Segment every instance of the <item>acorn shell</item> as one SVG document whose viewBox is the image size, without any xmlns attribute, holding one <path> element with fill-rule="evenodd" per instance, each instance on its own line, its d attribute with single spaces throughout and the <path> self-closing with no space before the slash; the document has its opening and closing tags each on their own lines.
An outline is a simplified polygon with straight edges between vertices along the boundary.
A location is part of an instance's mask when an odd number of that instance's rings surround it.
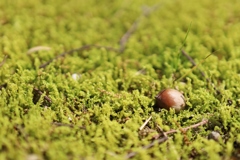
<svg viewBox="0 0 240 160">
<path fill-rule="evenodd" d="M 176 109 L 174 110 L 177 112 L 178 112 L 183 109 L 184 109 L 185 105 L 186 105 L 185 100 L 185 99 L 182 93 L 177 90 L 173 89 L 164 89 L 155 97 L 156 99 L 156 107 L 160 109 L 165 109 L 170 110 L 170 108 Z"/>
</svg>

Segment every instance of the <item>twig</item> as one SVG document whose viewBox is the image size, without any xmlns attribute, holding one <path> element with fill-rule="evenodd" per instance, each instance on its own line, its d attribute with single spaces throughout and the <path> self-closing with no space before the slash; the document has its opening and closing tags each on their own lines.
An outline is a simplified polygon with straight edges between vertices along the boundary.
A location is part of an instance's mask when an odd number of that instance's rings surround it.
<svg viewBox="0 0 240 160">
<path fill-rule="evenodd" d="M 36 88 L 33 88 L 34 92 L 38 93 L 40 95 L 45 94 L 43 92 Z M 49 97 L 45 95 L 44 98 L 44 99 L 50 103 L 53 101 L 49 98 Z"/>
<path fill-rule="evenodd" d="M 192 58 L 183 50 L 181 50 L 182 54 L 186 57 L 187 57 L 190 62 L 192 63 L 193 67 L 191 70 L 191 71 L 197 67 L 198 66 Z M 204 78 L 205 78 L 208 83 L 212 83 L 210 79 L 206 77 L 205 73 L 201 70 L 198 68 L 198 69 L 201 73 Z M 217 94 L 221 93 L 215 86 L 213 87 Z M 214 52 L 210 54 L 204 59 L 203 60 L 200 64 L 205 61 L 208 57 L 214 53 Z M 181 79 L 180 77 L 178 80 Z"/>
<path fill-rule="evenodd" d="M 159 125 L 157 125 L 158 132 L 159 131 L 160 131 L 159 135 L 164 135 L 163 136 L 161 139 L 160 136 L 159 137 L 160 139 L 157 139 L 157 140 L 150 143 L 150 144 L 143 147 L 144 149 L 148 149 L 152 147 L 156 144 L 160 144 L 164 142 L 168 139 L 168 136 L 167 135 Z"/>
<path fill-rule="evenodd" d="M 68 54 L 71 54 L 77 51 L 81 51 L 88 50 L 94 48 L 104 48 L 108 50 L 111 50 L 118 53 L 120 52 L 120 53 L 124 51 L 125 49 L 126 44 L 128 41 L 128 40 L 132 34 L 137 28 L 141 19 L 143 16 L 147 16 L 157 9 L 159 8 L 159 4 L 157 4 L 152 7 L 146 8 L 144 9 L 142 14 L 136 19 L 132 25 L 127 31 L 121 38 L 119 42 L 119 47 L 118 49 L 111 47 L 106 46 L 90 45 L 85 45 L 79 48 L 64 52 L 58 55 L 52 59 L 45 63 L 39 66 L 41 67 L 38 68 L 44 68 L 48 66 L 49 64 L 55 60 L 60 59 L 58 58 L 63 57 Z"/>
<path fill-rule="evenodd" d="M 5 84 L 0 85 L 0 90 L 2 90 L 2 88 L 6 88 L 7 87 L 7 83 L 3 83 Z"/>
<path fill-rule="evenodd" d="M 62 123 L 58 122 L 54 122 L 51 124 L 58 126 L 64 126 L 72 128 L 77 127 L 71 124 Z M 76 126 L 80 129 L 87 129 L 85 127 L 81 126 Z"/>
<path fill-rule="evenodd" d="M 158 138 L 158 139 L 153 141 L 149 144 L 142 147 L 142 149 L 145 149 L 146 150 L 153 147 L 154 145 L 163 143 L 164 142 L 167 140 L 168 140 L 168 138 L 167 134 L 164 133 L 160 126 L 157 126 L 159 130 L 163 136 L 162 138 Z M 139 153 L 136 152 L 131 152 L 127 154 L 126 159 L 129 159 L 133 157 Z"/>
<path fill-rule="evenodd" d="M 30 142 L 28 140 L 28 134 L 24 131 L 24 127 L 20 125 L 14 125 L 14 129 L 18 132 L 18 134 L 22 135 L 22 136 L 26 142 Z"/>
<path fill-rule="evenodd" d="M 121 38 L 119 42 L 119 52 L 122 53 L 125 49 L 127 43 L 130 37 L 137 29 L 141 19 L 143 16 L 147 16 L 157 9 L 158 9 L 159 5 L 158 3 L 157 5 L 155 5 L 152 7 L 148 8 L 144 8 L 142 14 L 137 18 L 136 19 L 133 23 L 132 25 L 127 31 Z"/>
<path fill-rule="evenodd" d="M 192 56 L 191 58 L 184 50 L 181 50 L 182 54 L 191 62 L 193 66 L 196 66 L 197 65 L 193 59 L 192 60 Z M 199 68 L 197 69 L 201 72 L 202 76 L 206 78 L 205 75 L 205 73 L 201 70 Z M 207 80 L 208 80 L 208 79 L 207 78 Z"/>
<path fill-rule="evenodd" d="M 200 126 L 204 125 L 208 123 L 208 120 L 207 119 L 203 119 L 202 121 L 196 124 L 189 126 L 185 128 L 182 128 L 182 131 L 186 131 L 190 129 L 199 127 Z M 167 132 L 164 133 L 168 134 L 175 133 L 178 131 L 176 130 L 171 130 Z"/>
<path fill-rule="evenodd" d="M 116 94 L 112 92 L 106 91 L 108 90 L 103 90 L 99 88 L 98 89 L 101 93 L 106 94 L 112 96 L 116 98 L 121 98 L 123 96 L 120 94 Z"/>
<path fill-rule="evenodd" d="M 81 52 L 85 50 L 88 50 L 94 48 L 104 48 L 108 50 L 112 50 L 113 51 L 118 52 L 118 50 L 112 47 L 103 46 L 93 45 L 86 45 L 84 46 L 83 46 L 79 48 L 70 50 L 71 51 L 67 51 L 60 54 L 55 57 L 47 62 L 39 66 L 41 67 L 38 68 L 44 68 L 48 66 L 49 64 L 55 60 L 60 59 L 58 58 L 63 57 L 68 54 L 70 54 L 68 55 L 72 54 L 77 51 L 80 52 L 81 50 Z"/>
<path fill-rule="evenodd" d="M 0 67 L 2 67 L 6 61 L 6 60 L 8 56 L 6 54 L 0 64 Z"/>
<path fill-rule="evenodd" d="M 204 62 L 206 62 L 204 61 L 214 53 L 211 53 L 208 55 L 203 59 L 202 59 L 200 63 L 192 67 L 192 69 L 188 72 L 183 75 L 179 78 L 175 80 L 174 81 L 174 82 L 178 81 L 182 79 L 191 72 L 195 69 L 201 64 Z"/>
<path fill-rule="evenodd" d="M 46 46 L 35 46 L 37 47 L 30 48 L 27 52 L 27 54 L 30 54 L 34 52 L 41 51 L 47 51 L 51 50 L 51 48 Z"/>
<path fill-rule="evenodd" d="M 161 138 L 156 140 L 152 142 L 148 145 L 141 147 L 144 149 L 148 149 L 152 147 L 156 144 L 160 144 L 164 142 L 168 139 L 167 137 L 163 137 Z M 135 152 L 131 152 L 129 153 L 128 153 L 125 159 L 129 159 L 133 157 L 139 153 Z"/>
<path fill-rule="evenodd" d="M 168 141 L 168 134 L 170 134 L 178 132 L 178 130 L 171 130 L 166 132 L 165 133 L 159 125 L 157 125 L 158 130 L 160 133 L 156 136 L 155 136 L 153 141 L 149 144 L 142 147 L 142 149 L 148 149 L 152 147 L 157 144 L 160 144 L 166 141 L 167 139 Z M 186 131 L 192 128 L 196 128 L 203 125 L 208 123 L 208 120 L 207 119 L 203 119 L 202 121 L 198 123 L 185 128 L 182 128 L 181 131 Z M 133 157 L 139 153 L 136 152 L 131 152 L 127 154 L 126 159 L 129 159 Z M 163 135 L 163 136 L 161 139 L 160 136 L 161 136 Z"/>
<path fill-rule="evenodd" d="M 120 45 L 119 50 L 120 53 L 124 51 L 125 49 L 126 44 L 128 41 L 128 40 L 134 31 L 137 29 L 140 19 L 139 18 L 136 20 L 135 21 L 130 28 L 122 37 L 120 40 L 119 45 Z"/>
<path fill-rule="evenodd" d="M 148 123 L 152 118 L 152 116 L 150 116 L 143 124 L 139 129 L 141 131 Z"/>
<path fill-rule="evenodd" d="M 208 120 L 207 119 L 203 119 L 202 121 L 196 124 L 189 126 L 185 128 L 180 129 L 183 131 L 186 131 L 190 129 L 199 127 L 200 126 L 204 125 L 208 123 Z M 178 132 L 178 130 L 176 130 L 172 129 L 172 130 L 164 132 L 164 133 L 168 135 L 168 134 L 172 134 Z M 154 139 L 158 139 L 161 135 L 161 134 L 156 135 L 158 136 L 154 136 Z"/>
<path fill-rule="evenodd" d="M 162 133 L 164 137 L 167 137 L 167 135 L 159 125 L 157 125 L 157 128 L 160 133 Z"/>
</svg>

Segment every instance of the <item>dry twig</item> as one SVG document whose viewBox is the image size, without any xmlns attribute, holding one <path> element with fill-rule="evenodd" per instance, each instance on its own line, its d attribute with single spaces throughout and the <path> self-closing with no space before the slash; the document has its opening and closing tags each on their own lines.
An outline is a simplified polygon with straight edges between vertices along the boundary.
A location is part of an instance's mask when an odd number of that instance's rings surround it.
<svg viewBox="0 0 240 160">
<path fill-rule="evenodd" d="M 27 54 L 29 54 L 39 51 L 47 51 L 51 50 L 51 48 L 46 46 L 35 46 L 37 47 L 30 48 L 27 52 Z"/>
<path fill-rule="evenodd" d="M 43 92 L 36 88 L 33 88 L 33 91 L 41 96 L 43 94 L 45 94 Z M 48 101 L 50 104 L 52 101 L 49 97 L 45 95 L 44 98 L 44 100 Z"/>
<path fill-rule="evenodd" d="M 77 127 L 71 124 L 62 123 L 58 122 L 53 122 L 52 124 L 56 126 L 60 126 L 58 127 L 63 126 L 64 126 L 72 128 Z M 81 126 L 76 126 L 80 129 L 87 129 L 85 127 Z"/>
<path fill-rule="evenodd" d="M 5 84 L 0 85 L 0 90 L 2 90 L 2 88 L 6 88 L 7 87 L 7 83 L 3 83 Z"/>
<path fill-rule="evenodd" d="M 192 67 L 192 69 L 188 72 L 183 75 L 179 78 L 175 80 L 174 81 L 174 82 L 178 81 L 182 79 L 191 72 L 195 69 L 201 64 L 204 62 L 206 62 L 204 61 L 214 53 L 211 53 L 208 55 L 203 59 L 202 60 L 200 63 Z M 186 52 L 185 51 L 185 53 L 186 53 Z M 189 57 L 190 57 L 190 56 L 189 55 Z"/>
<path fill-rule="evenodd" d="M 196 66 L 197 66 L 197 65 L 190 55 L 189 55 L 183 50 L 181 50 L 182 54 L 192 63 L 193 67 Z M 204 72 L 198 68 L 198 69 L 201 73 L 203 77 L 206 77 Z M 207 80 L 208 80 L 208 79 L 207 78 Z"/>
<path fill-rule="evenodd" d="M 168 140 L 168 134 L 170 134 L 178 132 L 178 130 L 171 130 L 166 132 L 165 133 L 159 125 L 157 125 L 158 130 L 160 133 L 156 136 L 152 139 L 154 139 L 151 143 L 147 145 L 142 147 L 142 149 L 146 149 L 145 150 L 150 148 L 157 144 L 160 144 Z M 186 131 L 193 128 L 196 128 L 203 125 L 208 123 L 208 121 L 209 120 L 205 119 L 200 122 L 196 124 L 189 126 L 185 128 L 182 128 L 181 131 Z M 136 154 L 137 156 L 137 152 L 131 152 L 126 155 L 126 159 L 129 159 L 135 156 Z M 161 137 L 162 136 L 164 137 Z"/>
<path fill-rule="evenodd" d="M 83 52 L 81 51 L 88 50 L 94 48 L 104 48 L 108 50 L 117 51 L 117 49 L 110 47 L 104 46 L 90 45 L 87 45 L 83 46 L 79 48 L 70 50 L 71 51 L 67 51 L 60 54 L 55 57 L 47 62 L 41 65 L 39 68 L 44 68 L 48 66 L 49 64 L 55 60 L 60 59 L 58 58 L 63 57 L 68 54 L 71 55 L 69 54 L 73 54 L 73 53 L 78 51 L 79 52 Z"/>
<path fill-rule="evenodd" d="M 159 8 L 159 4 L 156 4 L 158 5 L 154 5 L 153 7 L 147 7 L 143 8 L 143 11 L 141 15 L 137 18 L 136 19 L 129 29 L 127 31 L 121 38 L 119 42 L 119 51 L 120 53 L 124 51 L 127 43 L 130 37 L 137 29 L 142 17 L 146 17 L 147 16 L 157 9 Z"/>
<path fill-rule="evenodd" d="M 7 57 L 7 56 L 8 55 L 4 56 L 4 57 L 1 63 L 0 62 L 0 66 L 1 68 L 6 61 Z"/>
<path fill-rule="evenodd" d="M 189 55 L 183 50 L 181 50 L 182 54 L 186 57 L 187 57 L 190 62 L 191 62 L 193 66 L 192 70 L 196 68 L 199 64 L 197 65 L 190 55 Z M 209 78 L 207 78 L 205 74 L 202 70 L 198 69 L 201 73 L 204 78 L 205 78 L 208 83 L 213 84 Z M 212 55 L 214 53 L 209 54 L 207 57 L 206 56 L 200 64 L 205 61 L 208 57 Z M 215 86 L 213 87 L 217 94 L 221 93 Z M 181 79 L 180 77 L 179 79 Z"/>
<path fill-rule="evenodd" d="M 152 118 L 152 116 L 150 116 L 143 124 L 139 129 L 141 131 L 147 124 Z"/>
<path fill-rule="evenodd" d="M 125 49 L 126 43 L 127 45 L 128 40 L 132 34 L 137 28 L 142 17 L 145 16 L 145 17 L 152 13 L 154 11 L 159 8 L 159 4 L 158 4 L 151 7 L 146 7 L 143 9 L 143 13 L 136 19 L 132 25 L 127 31 L 121 38 L 119 42 L 119 47 L 118 49 L 111 47 L 106 46 L 90 45 L 85 45 L 79 48 L 64 52 L 58 55 L 52 59 L 45 63 L 39 66 L 41 67 L 38 68 L 44 68 L 48 66 L 49 64 L 55 60 L 60 59 L 58 58 L 63 57 L 68 54 L 68 55 L 78 51 L 78 52 L 82 52 L 82 51 L 91 49 L 96 48 L 105 48 L 105 49 L 113 51 L 119 53 L 123 52 Z"/>
<path fill-rule="evenodd" d="M 167 134 L 165 134 L 161 127 L 157 125 L 158 130 L 159 130 L 161 135 L 163 135 L 163 136 L 161 139 L 160 137 L 157 139 L 153 141 L 149 144 L 142 147 L 142 149 L 146 149 L 145 150 L 150 148 L 157 144 L 160 144 L 166 141 L 167 139 L 168 141 L 168 137 Z M 131 152 L 126 155 L 126 159 L 129 159 L 133 157 L 139 153 L 136 152 Z"/>
<path fill-rule="evenodd" d="M 190 129 L 199 127 L 200 126 L 204 125 L 208 123 L 208 120 L 207 119 L 203 119 L 202 121 L 196 124 L 189 126 L 185 128 L 182 128 L 181 131 L 185 131 L 184 132 Z M 178 130 L 176 130 L 172 129 L 172 130 L 165 132 L 164 133 L 168 135 L 168 134 L 172 134 L 178 132 Z M 156 137 L 155 135 L 153 139 L 157 139 L 162 135 L 158 134 Z"/>
</svg>

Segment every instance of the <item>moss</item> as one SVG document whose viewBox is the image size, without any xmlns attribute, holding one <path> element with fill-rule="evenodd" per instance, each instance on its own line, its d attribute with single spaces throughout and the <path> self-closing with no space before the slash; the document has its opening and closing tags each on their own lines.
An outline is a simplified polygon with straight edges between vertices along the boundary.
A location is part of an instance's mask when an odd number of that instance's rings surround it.
<svg viewBox="0 0 240 160">
<path fill-rule="evenodd" d="M 28 2 L 26 0 L 14 1 L 1 0 L 0 5 L 0 121 L 1 128 L 0 137 L 0 159 L 31 159 L 31 155 L 41 159 L 124 159 L 129 152 L 137 152 L 133 159 L 238 159 L 239 145 L 239 121 L 240 92 L 239 79 L 240 66 L 239 60 L 240 54 L 238 29 L 240 25 L 239 1 L 235 0 L 229 2 L 222 0 L 216 2 L 204 0 L 198 3 L 189 0 L 185 1 L 164 1 L 160 3 L 156 0 L 140 1 L 117 1 L 113 2 L 108 0 L 98 2 L 94 0 L 48 1 L 39 0 Z M 186 109 L 177 114 L 173 110 L 167 111 L 155 112 L 153 107 L 155 96 L 160 90 L 171 87 L 176 88 L 183 92 L 187 101 Z M 141 147 L 150 143 L 153 136 L 157 134 L 156 123 L 166 131 L 177 129 L 177 133 L 169 135 L 168 140 L 164 143 L 156 145 L 147 150 Z M 131 27 L 136 22 L 137 28 L 130 36 L 122 53 L 118 52 L 120 39 Z M 193 71 L 192 64 L 180 51 L 181 46 L 198 65 L 209 53 L 213 54 Z M 202 119 L 209 119 L 209 124 L 184 132 L 179 128 L 184 128 L 202 121 Z M 208 135 L 213 131 L 218 132 L 222 138 L 219 142 L 207 139 Z M 142 133 L 138 129 L 150 115 L 153 117 Z M 144 17 L 143 13 L 154 8 L 150 6 L 158 7 L 150 14 Z M 72 74 L 78 74 L 78 79 L 73 79 Z M 51 62 L 43 68 L 39 66 Z M 177 79 L 188 73 L 183 79 Z M 85 45 L 94 45 L 89 48 Z M 82 47 L 86 49 L 77 49 Z"/>
</svg>

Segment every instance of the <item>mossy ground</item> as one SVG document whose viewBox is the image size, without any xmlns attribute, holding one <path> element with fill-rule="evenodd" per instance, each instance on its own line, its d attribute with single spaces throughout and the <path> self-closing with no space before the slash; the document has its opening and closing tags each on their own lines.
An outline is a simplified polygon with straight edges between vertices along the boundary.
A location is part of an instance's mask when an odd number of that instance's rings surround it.
<svg viewBox="0 0 240 160">
<path fill-rule="evenodd" d="M 240 95 L 240 23 L 239 0 L 198 1 L 188 0 L 183 1 L 177 0 L 166 1 L 148 0 L 134 1 L 130 0 L 116 1 L 73 0 L 69 1 L 39 0 L 30 1 L 22 0 L 0 0 L 0 83 L 1 87 L 0 94 L 0 159 L 124 159 L 129 152 L 137 152 L 133 159 L 232 159 L 238 157 L 240 138 Z M 168 87 L 176 88 L 182 91 L 187 99 L 187 108 L 178 114 L 171 111 L 154 112 L 153 108 L 155 95 L 161 90 Z M 211 123 L 200 127 L 171 135 L 166 142 L 147 149 L 140 147 L 150 143 L 151 137 L 157 134 L 155 122 L 166 131 L 192 125 L 208 118 Z M 43 69 L 38 67 L 64 52 L 89 44 L 119 48 L 119 41 L 139 16 L 138 27 L 128 40 L 122 53 L 116 52 L 103 47 L 95 47 L 82 51 L 77 51 L 56 59 Z M 191 62 L 181 54 L 181 47 L 199 64 L 208 54 L 213 53 L 204 63 L 180 80 L 172 82 L 191 70 L 192 66 Z M 139 128 L 150 115 L 154 116 L 147 126 L 152 132 L 144 134 L 138 132 Z M 213 131 L 219 132 L 222 138 L 218 142 L 207 139 L 208 134 Z M 159 7 L 146 17 L 140 15 L 153 6 Z M 43 45 L 49 49 L 39 48 L 37 52 L 28 53 L 29 49 Z M 71 77 L 75 73 L 81 77 L 77 81 Z M 201 75 L 199 69 L 205 73 L 205 77 Z"/>
</svg>

